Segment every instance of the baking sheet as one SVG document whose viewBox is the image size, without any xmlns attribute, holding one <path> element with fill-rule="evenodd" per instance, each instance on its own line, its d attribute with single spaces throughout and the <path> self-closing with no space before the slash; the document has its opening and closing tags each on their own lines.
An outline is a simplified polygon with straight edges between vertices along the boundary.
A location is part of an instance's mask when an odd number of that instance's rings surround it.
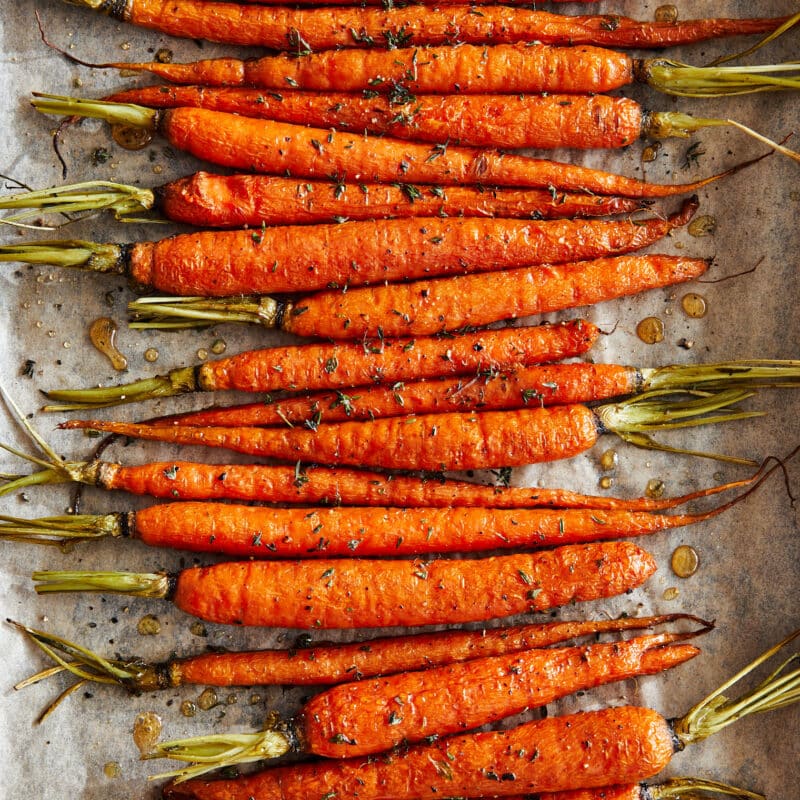
<svg viewBox="0 0 800 800">
<path fill-rule="evenodd" d="M 697 239 L 680 230 L 659 250 L 715 257 L 712 279 L 760 265 L 756 273 L 719 283 L 679 287 L 599 306 L 584 313 L 607 331 L 591 357 L 644 365 L 751 357 L 796 358 L 800 319 L 794 304 L 798 251 L 798 166 L 776 156 L 701 193 L 701 211 L 718 220 L 715 235 Z M 616 685 L 550 706 L 549 714 L 625 702 L 650 704 L 668 716 L 679 714 L 758 653 L 798 625 L 798 516 L 777 478 L 744 505 L 701 526 L 651 537 L 644 545 L 656 555 L 660 569 L 644 588 L 613 601 L 564 609 L 562 618 L 687 610 L 717 620 L 717 630 L 702 641 L 703 656 L 669 674 Z M 278 688 L 219 690 L 219 706 L 186 719 L 180 703 L 198 698 L 198 686 L 134 698 L 112 687 L 88 687 L 69 698 L 43 726 L 33 725 L 39 711 L 68 683 L 61 677 L 16 694 L 11 684 L 46 666 L 45 658 L 7 625 L 0 625 L 0 648 L 5 666 L 0 693 L 0 750 L 5 754 L 0 796 L 121 800 L 156 797 L 159 789 L 145 778 L 162 764 L 140 764 L 131 734 L 136 714 L 151 710 L 162 718 L 166 737 L 191 735 L 224 729 L 254 729 L 270 708 L 291 714 L 309 691 Z M 281 341 L 283 337 L 230 327 L 173 335 L 120 330 L 119 347 L 129 359 L 129 371 L 121 377 L 87 341 L 88 322 L 108 313 L 123 323 L 125 303 L 133 296 L 120 279 L 6 265 L 0 270 L 3 346 L 0 350 L 1 381 L 49 441 L 71 460 L 87 456 L 93 441 L 53 430 L 60 417 L 39 414 L 41 388 L 114 382 L 198 362 L 197 352 L 223 337 L 230 352 Z M 222 54 L 222 48 L 147 33 L 54 0 L 5 3 L 0 11 L 0 51 L 2 55 L 0 173 L 37 188 L 62 182 L 48 135 L 54 124 L 25 103 L 31 90 L 97 96 L 133 82 L 112 71 L 95 71 L 68 64 L 40 42 L 32 12 L 38 8 L 50 37 L 85 60 L 148 60 L 159 47 L 170 47 L 178 61 Z M 32 569 L 173 570 L 198 560 L 189 555 L 152 551 L 138 544 L 112 542 L 80 546 L 69 552 L 2 543 L 2 615 L 64 635 L 105 654 L 139 655 L 152 661 L 213 646 L 281 646 L 293 644 L 300 631 L 234 630 L 207 624 L 207 636 L 192 634 L 192 619 L 160 602 L 88 595 L 36 598 L 29 576 Z M 799 711 L 786 710 L 747 721 L 675 757 L 668 774 L 709 776 L 787 798 L 796 793 Z M 651 478 L 663 479 L 670 495 L 747 474 L 746 468 L 639 451 L 608 438 L 589 453 L 564 464 L 514 470 L 513 483 L 598 491 L 600 454 L 611 446 L 620 454 L 612 492 L 640 495 Z M 159 140 L 137 154 L 114 147 L 103 124 L 89 121 L 64 137 L 71 181 L 100 178 L 150 186 L 195 170 L 200 164 L 174 153 Z M 687 141 L 666 141 L 654 163 L 641 164 L 641 143 L 613 156 L 558 152 L 554 156 L 660 181 L 695 179 L 764 151 L 736 131 L 714 130 L 695 137 L 703 154 L 696 164 L 685 165 Z M 674 442 L 755 457 L 785 453 L 800 441 L 797 398 L 793 393 L 774 393 L 752 403 L 769 412 L 765 419 L 675 435 Z M 653 109 L 681 108 L 707 116 L 730 116 L 780 139 L 800 126 L 796 98 L 765 96 L 712 102 L 672 100 L 641 88 L 628 92 Z M 63 513 L 71 501 L 68 488 L 36 489 L 1 500 L 2 513 L 33 516 Z M 678 3 L 681 16 L 783 14 L 798 10 L 796 2 L 698 2 Z M 173 229 L 119 225 L 102 217 L 64 229 L 63 236 L 111 241 L 161 237 Z M 694 577 L 682 581 L 670 572 L 669 555 L 682 542 L 696 547 L 702 564 Z M 206 396 L 106 412 L 118 419 L 206 405 Z M 143 505 L 130 497 L 87 491 L 83 511 L 104 512 Z M 178 450 L 139 443 L 113 453 L 128 463 L 177 456 Z M 659 345 L 645 345 L 635 335 L 636 322 L 651 314 L 664 319 L 667 335 Z M 796 31 L 756 56 L 759 61 L 795 59 L 800 36 Z M 676 57 L 699 64 L 736 45 L 731 42 L 673 50 Z M 658 2 L 605 2 L 596 7 L 651 19 Z M 680 298 L 693 289 L 708 298 L 708 315 L 691 320 L 681 311 Z M 30 445 L 8 415 L 0 413 L 0 440 L 28 449 Z M 156 614 L 162 633 L 144 638 L 136 630 L 143 615 Z M 1 230 L 3 242 L 48 236 Z M 109 148 L 111 160 L 95 166 L 91 156 L 97 147 Z M 0 470 L 21 471 L 20 461 L 3 454 Z M 180 455 L 221 461 L 229 455 L 184 451 Z M 325 631 L 314 640 L 355 638 L 354 634 Z M 146 363 L 142 354 L 152 346 L 161 353 L 157 364 Z M 36 361 L 31 378 L 20 374 L 27 358 Z M 792 464 L 788 472 L 796 488 L 800 471 Z M 664 599 L 666 589 L 679 588 L 678 599 Z M 108 764 L 119 765 L 113 778 L 103 771 Z M 683 338 L 695 343 L 689 351 L 677 345 Z M 667 213 L 678 200 L 657 206 Z"/>
</svg>

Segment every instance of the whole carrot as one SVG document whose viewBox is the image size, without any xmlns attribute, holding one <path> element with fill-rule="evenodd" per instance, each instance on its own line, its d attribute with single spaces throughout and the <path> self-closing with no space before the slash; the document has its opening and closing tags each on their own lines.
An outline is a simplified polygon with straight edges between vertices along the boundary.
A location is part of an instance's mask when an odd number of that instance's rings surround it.
<svg viewBox="0 0 800 800">
<path fill-rule="evenodd" d="M 430 335 L 587 305 L 699 278 L 707 269 L 709 260 L 663 255 L 627 255 L 570 263 L 565 263 L 394 284 L 325 291 L 292 301 L 278 300 L 270 296 L 220 297 L 151 297 L 129 303 L 134 328 L 179 328 L 225 322 L 254 322 L 268 328 L 278 328 L 301 336 L 340 339 L 388 336 Z M 226 278 L 222 276 L 209 287 L 209 294 L 216 291 Z"/>
<path fill-rule="evenodd" d="M 458 630 L 373 639 L 347 644 L 296 647 L 288 650 L 264 650 L 237 652 L 211 652 L 150 664 L 138 658 L 128 660 L 106 659 L 81 646 L 60 637 L 24 626 L 17 627 L 51 657 L 56 654 L 74 661 L 84 677 L 92 670 L 97 678 L 107 679 L 136 693 L 196 684 L 221 686 L 296 685 L 327 685 L 426 668 L 549 646 L 584 636 L 627 630 L 640 630 L 678 621 L 692 621 L 708 629 L 712 624 L 690 615 L 671 614 L 648 617 L 624 617 L 613 619 L 555 622 L 473 631 Z M 22 688 L 51 675 L 49 670 L 18 683 L 15 688 Z"/>
<path fill-rule="evenodd" d="M 701 650 L 681 641 L 695 634 L 658 634 L 605 644 L 526 651 L 508 655 L 481 658 L 431 669 L 341 685 L 314 696 L 291 720 L 269 724 L 265 730 L 255 734 L 219 734 L 159 743 L 146 757 L 166 757 L 193 763 L 202 752 L 203 764 L 194 763 L 180 771 L 182 776 L 196 776 L 218 768 L 278 757 L 292 751 L 332 758 L 353 758 L 387 751 L 400 744 L 418 742 L 426 738 L 470 730 L 532 708 L 539 707 L 578 691 L 633 677 L 666 671 L 698 655 Z M 230 742 L 238 741 L 240 752 L 230 753 Z M 370 710 L 352 714 L 353 709 Z"/>
<path fill-rule="evenodd" d="M 209 621 L 232 624 L 319 629 L 324 628 L 397 627 L 478 621 L 616 595 L 641 584 L 657 568 L 650 554 L 629 542 L 610 542 L 598 544 L 564 546 L 547 551 L 479 559 L 389 560 L 352 559 L 269 562 L 261 561 L 227 562 L 208 567 L 187 568 L 176 575 L 111 572 L 35 572 L 38 593 L 70 591 L 102 591 L 173 600 L 180 610 Z"/>
<path fill-rule="evenodd" d="M 170 396 L 191 392 L 230 389 L 254 392 L 307 389 L 336 389 L 434 376 L 479 374 L 486 370 L 507 368 L 513 365 L 550 362 L 582 354 L 592 347 L 600 332 L 596 326 L 583 319 L 566 323 L 465 333 L 452 336 L 397 340 L 387 339 L 354 343 L 294 345 L 250 351 L 194 367 L 174 369 L 165 375 L 148 378 L 126 386 L 122 392 L 116 386 L 82 393 L 81 407 L 86 407 Z M 74 394 L 51 393 L 51 399 L 61 399 L 70 404 L 77 399 Z"/>
<path fill-rule="evenodd" d="M 369 45 L 389 48 L 413 44 L 492 43 L 535 41 L 551 44 L 600 44 L 625 47 L 664 47 L 726 36 L 769 32 L 780 26 L 784 19 L 699 19 L 672 23 L 642 22 L 616 15 L 572 17 L 513 7 L 486 6 L 476 15 L 468 5 L 454 5 L 441 9 L 416 6 L 389 10 L 374 8 L 327 8 L 299 9 L 189 0 L 70 0 L 75 4 L 86 6 L 133 24 L 172 35 L 231 44 L 257 46 L 278 50 L 318 50 Z"/>
<path fill-rule="evenodd" d="M 548 263 L 571 262 L 638 250 L 668 235 L 674 229 L 689 222 L 699 205 L 696 196 L 686 201 L 680 211 L 667 219 L 655 217 L 643 220 L 529 220 L 425 217 L 410 219 L 370 220 L 308 227 L 280 226 L 254 230 L 204 231 L 178 235 L 157 241 L 123 245 L 68 241 L 45 243 L 38 251 L 41 255 L 49 245 L 55 264 L 128 276 L 136 285 L 176 295 L 220 296 L 254 293 L 308 292 L 320 289 L 507 268 Z M 25 252 L 27 244 L 14 246 Z"/>
<path fill-rule="evenodd" d="M 264 800 L 290 800 L 320 796 L 334 789 L 338 798 L 397 800 L 440 797 L 453 792 L 466 797 L 515 795 L 521 792 L 553 792 L 604 787 L 635 782 L 651 777 L 666 767 L 675 752 L 704 739 L 738 719 L 796 702 L 800 670 L 787 671 L 795 658 L 790 658 L 754 690 L 730 701 L 721 693 L 777 652 L 798 634 L 794 634 L 772 648 L 677 720 L 669 721 L 653 710 L 627 706 L 545 719 L 504 731 L 461 735 L 414 747 L 382 759 L 367 760 L 362 758 L 279 767 L 234 780 L 173 782 L 164 789 L 164 797 L 203 800 L 237 800 L 252 796 Z"/>
<path fill-rule="evenodd" d="M 214 163 L 233 168 L 299 177 L 329 179 L 335 175 L 356 182 L 395 182 L 443 185 L 494 185 L 527 188 L 553 187 L 564 190 L 634 197 L 661 197 L 690 193 L 745 166 L 741 164 L 723 173 L 689 184 L 654 184 L 589 168 L 482 149 L 417 143 L 383 137 L 372 138 L 357 134 L 320 129 L 269 120 L 260 120 L 199 108 L 177 108 L 160 111 L 134 105 L 85 100 L 40 94 L 31 103 L 43 113 L 97 117 L 107 121 L 160 132 L 173 146 Z"/>
<path fill-rule="evenodd" d="M 0 199 L 0 209 L 42 209 L 55 213 L 95 212 L 104 209 L 112 211 L 119 220 L 154 210 L 172 221 L 203 227 L 235 227 L 271 225 L 293 225 L 348 220 L 442 216 L 453 217 L 495 217 L 541 219 L 592 217 L 635 212 L 644 208 L 644 202 L 630 198 L 600 196 L 535 189 L 520 190 L 462 186 L 414 186 L 410 184 L 361 184 L 300 180 L 264 175 L 221 175 L 199 172 L 150 190 L 139 187 L 102 181 L 94 181 L 17 194 Z M 29 217 L 31 212 L 5 218 L 13 222 Z"/>
</svg>

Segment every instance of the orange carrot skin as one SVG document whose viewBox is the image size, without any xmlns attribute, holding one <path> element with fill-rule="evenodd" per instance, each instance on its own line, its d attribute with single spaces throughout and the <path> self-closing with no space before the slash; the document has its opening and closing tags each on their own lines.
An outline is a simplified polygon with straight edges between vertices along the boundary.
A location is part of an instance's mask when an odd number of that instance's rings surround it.
<svg viewBox="0 0 800 800">
<path fill-rule="evenodd" d="M 328 558 L 336 556 L 396 556 L 544 547 L 646 535 L 706 520 L 707 515 L 668 515 L 622 510 L 570 509 L 424 508 L 347 507 L 327 508 L 270 508 L 202 502 L 181 502 L 156 505 L 127 514 L 129 534 L 150 546 L 258 558 Z"/>
<path fill-rule="evenodd" d="M 554 508 L 623 509 L 642 511 L 656 511 L 674 507 L 693 497 L 653 499 L 645 497 L 627 499 L 581 494 L 564 489 L 535 489 L 501 486 L 489 486 L 440 478 L 422 478 L 342 468 L 271 466 L 256 464 L 213 465 L 179 461 L 170 461 L 130 467 L 101 461 L 96 483 L 103 488 L 174 500 L 214 500 L 221 499 L 316 505 L 427 507 Z M 749 485 L 746 479 L 727 488 Z M 723 487 L 712 487 L 707 494 L 716 494 Z"/>
<path fill-rule="evenodd" d="M 640 221 L 572 220 L 533 221 L 471 218 L 458 219 L 426 218 L 399 220 L 374 220 L 308 227 L 280 226 L 260 230 L 202 231 L 177 235 L 153 242 L 138 242 L 127 249 L 130 277 L 138 284 L 176 295 L 219 296 L 300 292 L 453 273 L 459 274 L 539 264 L 570 262 L 637 250 L 663 238 L 668 232 L 691 217 L 697 204 L 691 200 L 679 214 L 666 220 L 655 218 Z"/>
<path fill-rule="evenodd" d="M 219 58 L 183 64 L 140 63 L 136 64 L 121 63 L 113 65 L 123 69 L 144 70 L 173 83 L 212 86 L 252 87 L 282 91 L 294 88 L 306 90 L 356 92 L 366 90 L 389 93 L 398 83 L 414 94 L 476 93 L 480 94 L 559 93 L 602 93 L 621 88 L 633 81 L 633 61 L 626 53 L 589 46 L 557 47 L 526 43 L 485 46 L 462 44 L 458 47 L 411 47 L 392 50 L 364 49 L 331 50 L 317 53 L 281 54 L 246 60 Z M 385 79 L 376 83 L 375 76 Z"/>
<path fill-rule="evenodd" d="M 606 399 L 633 393 L 641 389 L 641 374 L 636 368 L 612 364 L 572 363 L 521 367 L 511 372 L 492 372 L 482 375 L 380 385 L 358 389 L 344 399 L 341 392 L 317 393 L 231 407 L 218 407 L 157 419 L 152 424 L 200 427 L 226 427 L 304 425 L 428 413 L 442 413 L 454 411 L 511 409 L 532 405 L 556 405 Z"/>
<path fill-rule="evenodd" d="M 635 199 L 557 192 L 555 198 L 549 190 L 489 189 L 457 186 L 412 188 L 385 184 L 340 184 L 328 181 L 302 181 L 263 175 L 239 175 L 225 176 L 199 172 L 156 189 L 160 209 L 170 220 L 202 227 L 233 227 L 320 223 L 342 218 L 354 220 L 435 216 L 496 217 L 532 219 L 548 219 L 601 216 L 636 212 L 643 204 Z"/>
<path fill-rule="evenodd" d="M 211 566 L 186 569 L 177 576 L 173 600 L 181 610 L 207 621 L 228 624 L 316 629 L 378 627 L 400 627 L 478 621 L 551 608 L 569 603 L 613 596 L 639 585 L 656 570 L 655 562 L 649 554 L 627 541 L 584 545 L 569 545 L 551 550 L 472 560 L 445 559 L 383 560 L 355 559 L 225 562 Z"/>
<path fill-rule="evenodd" d="M 107 100 L 156 108 L 196 107 L 323 128 L 362 131 L 418 141 L 461 144 L 480 147 L 549 149 L 563 147 L 578 149 L 617 148 L 629 145 L 638 139 L 642 132 L 643 113 L 640 104 L 631 99 L 604 95 L 416 95 L 403 102 L 381 96 L 369 98 L 353 94 L 304 92 L 265 92 L 255 89 L 151 86 L 133 89 L 112 95 Z"/>
<path fill-rule="evenodd" d="M 589 305 L 695 279 L 704 273 L 710 264 L 707 260 L 665 255 L 631 255 L 599 259 L 572 264 L 548 265 L 378 287 L 361 287 L 347 292 L 327 291 L 299 300 L 284 317 L 283 329 L 301 336 L 323 336 L 331 338 L 358 338 L 375 335 L 380 329 L 387 336 L 425 335 L 472 326 L 482 326 L 494 322 Z"/>
<path fill-rule="evenodd" d="M 363 758 L 279 767 L 237 779 L 211 781 L 198 779 L 165 786 L 164 798 L 193 798 L 197 800 L 304 800 L 323 797 L 332 790 L 340 800 L 419 799 L 428 800 L 455 795 L 478 797 L 504 796 L 530 792 L 549 792 L 632 783 L 656 774 L 667 765 L 676 749 L 669 723 L 658 713 L 649 709 L 626 706 L 539 720 L 508 730 L 449 737 L 371 761 Z"/>
<path fill-rule="evenodd" d="M 668 617 L 633 618 L 556 622 L 473 631 L 453 630 L 436 633 L 374 639 L 348 644 L 320 646 L 287 650 L 266 650 L 238 652 L 212 652 L 170 661 L 167 667 L 171 686 L 198 684 L 220 686 L 293 685 L 327 685 L 499 655 L 548 646 L 586 635 L 619 630 L 640 629 L 672 620 Z"/>
<path fill-rule="evenodd" d="M 349 758 L 387 751 L 404 742 L 418 742 L 432 735 L 446 735 L 470 730 L 532 708 L 537 708 L 578 691 L 629 678 L 662 672 L 686 661 L 701 653 L 697 647 L 687 644 L 664 645 L 672 636 L 653 635 L 612 643 L 529 651 L 496 657 L 483 658 L 422 671 L 403 673 L 384 678 L 341 685 L 318 694 L 305 705 L 295 724 L 303 751 L 331 758 Z"/>
<path fill-rule="evenodd" d="M 568 323 L 462 334 L 447 338 L 389 339 L 361 344 L 315 344 L 274 348 L 247 352 L 223 359 L 207 362 L 197 368 L 197 388 L 204 391 L 233 390 L 259 392 L 287 390 L 340 389 L 378 383 L 447 375 L 476 374 L 485 370 L 513 365 L 557 361 L 587 352 L 599 336 L 599 329 L 584 319 Z"/>
<path fill-rule="evenodd" d="M 418 6 L 385 11 L 377 8 L 340 8 L 291 9 L 283 7 L 243 6 L 233 3 L 186 0 L 126 0 L 122 14 L 113 9 L 112 14 L 136 25 L 176 36 L 239 45 L 265 47 L 277 50 L 321 50 L 362 45 L 370 40 L 377 46 L 388 46 L 386 31 L 400 36 L 403 44 L 501 43 L 536 41 L 548 44 L 594 44 L 625 47 L 661 47 L 695 42 L 728 35 L 769 32 L 783 21 L 774 19 L 738 20 L 691 20 L 674 23 L 642 22 L 615 15 L 571 17 L 513 7 L 485 6 L 477 16 L 465 5 L 437 9 Z"/>
<path fill-rule="evenodd" d="M 692 192 L 708 183 L 708 179 L 689 184 L 654 184 L 576 165 L 531 158 L 478 148 L 423 144 L 384 137 L 380 139 L 337 131 L 328 142 L 332 131 L 279 122 L 242 117 L 205 109 L 183 107 L 160 112 L 159 130 L 174 146 L 198 157 L 231 168 L 298 177 L 329 179 L 333 174 L 354 182 L 395 182 L 446 185 L 454 184 L 512 186 L 520 188 L 548 188 L 641 198 L 672 196 Z"/>
<path fill-rule="evenodd" d="M 463 470 L 517 466 L 571 457 L 585 451 L 595 444 L 599 434 L 598 420 L 590 409 L 582 405 L 559 406 L 508 411 L 432 414 L 416 417 L 388 418 L 365 422 L 346 422 L 321 425 L 314 431 L 297 428 L 221 428 L 165 427 L 98 420 L 69 420 L 58 427 L 65 429 L 93 429 L 152 441 L 220 447 L 242 453 L 284 460 L 410 470 Z"/>
</svg>

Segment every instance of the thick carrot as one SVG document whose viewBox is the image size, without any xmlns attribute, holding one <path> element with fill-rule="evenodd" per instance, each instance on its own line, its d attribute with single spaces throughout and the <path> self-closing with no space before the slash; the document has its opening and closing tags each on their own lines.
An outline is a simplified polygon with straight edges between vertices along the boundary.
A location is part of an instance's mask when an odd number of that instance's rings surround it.
<svg viewBox="0 0 800 800">
<path fill-rule="evenodd" d="M 587 352 L 599 336 L 599 329 L 583 319 L 567 323 L 466 333 L 447 337 L 370 341 L 361 343 L 323 344 L 278 347 L 247 352 L 194 367 L 173 370 L 165 375 L 143 380 L 131 385 L 80 393 L 89 408 L 101 404 L 177 395 L 189 392 L 231 389 L 254 392 L 267 392 L 285 390 L 336 389 L 435 376 L 480 374 L 486 370 L 509 368 L 514 365 L 556 361 Z M 70 402 L 78 399 L 68 390 L 51 393 L 51 399 Z"/>
<path fill-rule="evenodd" d="M 564 190 L 634 197 L 662 197 L 693 192 L 706 185 L 745 166 L 741 164 L 720 174 L 689 184 L 654 184 L 584 167 L 476 148 L 421 144 L 384 137 L 380 138 L 245 117 L 199 108 L 178 108 L 159 111 L 138 106 L 90 101 L 38 94 L 32 103 L 42 113 L 98 117 L 110 122 L 157 130 L 176 147 L 211 162 L 233 168 L 300 177 L 370 182 L 395 182 L 443 185 L 494 185 L 527 188 L 553 187 Z"/>
<path fill-rule="evenodd" d="M 572 17 L 513 7 L 485 6 L 478 15 L 469 6 L 457 5 L 441 9 L 415 6 L 390 10 L 371 8 L 327 8 L 301 9 L 249 6 L 225 2 L 200 2 L 192 0 L 73 0 L 80 5 L 85 5 L 130 23 L 176 36 L 233 44 L 265 47 L 277 50 L 317 50 L 368 45 L 393 48 L 410 44 L 451 44 L 456 42 L 493 43 L 537 41 L 549 44 L 600 44 L 625 47 L 663 47 L 727 36 L 770 32 L 783 23 L 783 19 L 707 19 L 680 21 L 675 23 L 642 22 L 616 15 Z"/>
<path fill-rule="evenodd" d="M 164 574 L 42 572 L 33 573 L 37 592 L 101 591 L 171 599 L 181 610 L 208 621 L 230 624 L 318 629 L 325 628 L 396 627 L 479 621 L 617 595 L 642 583 L 656 570 L 655 562 L 647 552 L 627 541 L 565 546 L 545 551 L 471 560 L 446 559 L 382 560 L 359 559 L 226 562 L 207 567 L 188 568 L 171 577 Z"/>
<path fill-rule="evenodd" d="M 365 131 L 418 141 L 511 149 L 518 148 L 548 149 L 561 147 L 583 149 L 624 147 L 649 134 L 648 115 L 635 100 L 605 95 L 405 95 L 365 97 L 353 94 L 304 92 L 265 92 L 255 89 L 150 86 L 123 91 L 105 98 L 111 102 L 132 103 L 153 108 L 198 107 L 253 117 L 341 130 Z"/>
</svg>

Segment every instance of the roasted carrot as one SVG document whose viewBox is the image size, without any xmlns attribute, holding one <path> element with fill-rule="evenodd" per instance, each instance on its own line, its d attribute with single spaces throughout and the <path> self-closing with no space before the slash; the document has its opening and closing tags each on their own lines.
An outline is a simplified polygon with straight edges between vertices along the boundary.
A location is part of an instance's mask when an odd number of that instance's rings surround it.
<svg viewBox="0 0 800 800">
<path fill-rule="evenodd" d="M 182 775 L 196 776 L 217 768 L 282 756 L 291 751 L 339 759 L 375 754 L 430 737 L 463 732 L 545 704 L 582 690 L 628 678 L 666 671 L 700 654 L 699 649 L 682 641 L 696 634 L 658 634 L 605 644 L 528 650 L 514 654 L 477 659 L 431 669 L 341 685 L 317 694 L 290 720 L 269 723 L 264 731 L 253 734 L 225 733 L 159 743 L 147 757 L 167 757 L 193 763 L 202 749 L 204 760 L 180 771 Z M 229 745 L 233 739 L 240 743 L 240 752 L 231 755 Z"/>
<path fill-rule="evenodd" d="M 638 250 L 654 243 L 691 219 L 699 204 L 696 196 L 684 202 L 680 211 L 667 219 L 654 217 L 643 220 L 529 220 L 429 217 L 395 220 L 372 220 L 308 227 L 280 226 L 254 230 L 204 231 L 177 235 L 159 241 L 124 244 L 50 242 L 54 263 L 101 272 L 127 275 L 136 285 L 175 295 L 221 296 L 254 293 L 307 292 L 327 288 L 396 281 L 437 275 L 458 274 L 540 264 L 571 262 Z"/>
<path fill-rule="evenodd" d="M 634 197 L 661 197 L 690 193 L 745 166 L 741 164 L 722 173 L 690 184 L 654 184 L 584 167 L 508 154 L 492 150 L 408 142 L 384 137 L 380 138 L 244 117 L 200 108 L 179 108 L 160 111 L 137 106 L 38 94 L 32 104 L 43 113 L 98 117 L 110 122 L 158 131 L 174 146 L 196 156 L 227 167 L 298 177 L 373 182 L 449 185 L 489 185 L 542 188 Z"/>
<path fill-rule="evenodd" d="M 425 798 L 429 800 L 452 793 L 467 797 L 596 788 L 639 781 L 651 777 L 666 767 L 675 752 L 704 739 L 742 717 L 796 703 L 800 670 L 787 671 L 796 658 L 789 658 L 752 691 L 732 700 L 720 694 L 797 637 L 797 632 L 768 651 L 689 711 L 683 718 L 669 721 L 653 710 L 628 706 L 544 719 L 501 732 L 476 733 L 446 738 L 371 761 L 363 758 L 279 767 L 234 780 L 173 782 L 165 788 L 164 797 L 203 800 L 237 800 L 255 796 L 262 800 L 291 800 L 323 796 L 334 789 L 338 798 L 357 798 L 361 800 Z"/>
<path fill-rule="evenodd" d="M 212 652 L 150 664 L 138 658 L 128 660 L 106 659 L 81 646 L 60 637 L 24 626 L 17 626 L 50 656 L 65 657 L 86 676 L 91 669 L 97 678 L 109 679 L 133 692 L 151 691 L 193 684 L 221 686 L 296 685 L 328 685 L 500 655 L 557 644 L 584 636 L 627 630 L 640 630 L 678 621 L 691 621 L 707 628 L 713 624 L 691 615 L 671 614 L 651 617 L 623 617 L 616 619 L 554 622 L 474 631 L 457 630 L 367 640 L 350 644 L 307 646 L 283 650 L 265 650 L 238 652 Z M 22 688 L 54 674 L 48 670 L 21 682 L 14 688 Z"/>
<path fill-rule="evenodd" d="M 397 340 L 385 339 L 360 343 L 318 344 L 277 347 L 247 352 L 194 367 L 173 370 L 166 374 L 127 385 L 122 392 L 115 387 L 82 393 L 86 407 L 169 396 L 190 392 L 232 389 L 254 392 L 268 392 L 284 390 L 337 389 L 426 377 L 479 374 L 486 370 L 503 369 L 516 365 L 556 361 L 588 352 L 601 332 L 596 326 L 582 319 L 566 323 L 465 333 L 452 336 Z M 60 399 L 70 403 L 76 400 L 75 396 L 51 392 L 51 399 Z"/>
<path fill-rule="evenodd" d="M 591 409 L 583 405 L 568 405 L 508 411 L 449 413 L 319 425 L 315 431 L 297 428 L 221 428 L 167 427 L 96 420 L 72 420 L 59 425 L 66 429 L 91 429 L 154 441 L 226 448 L 237 452 L 286 460 L 413 470 L 460 470 L 515 466 L 572 457 L 592 447 L 601 433 L 614 432 L 638 446 L 657 446 L 645 433 L 664 427 L 671 428 L 758 416 L 758 412 L 726 411 L 726 407 L 753 394 L 744 390 L 722 392 L 680 403 L 648 395 Z M 699 416 L 712 411 L 709 417 Z"/>
<path fill-rule="evenodd" d="M 705 272 L 711 261 L 679 256 L 655 255 L 626 255 L 569 263 L 546 265 L 404 283 L 331 290 L 289 301 L 268 296 L 208 297 L 204 296 L 143 298 L 128 304 L 135 328 L 182 328 L 226 322 L 246 322 L 283 330 L 300 336 L 342 339 L 388 336 L 430 335 L 593 304 L 695 279 Z M 216 292 L 227 276 L 214 277 L 207 293 Z M 438 247 L 436 236 L 429 246 Z"/>
<path fill-rule="evenodd" d="M 359 184 L 301 180 L 261 175 L 221 175 L 200 172 L 149 190 L 140 187 L 101 181 L 96 181 L 16 194 L 0 199 L 0 209 L 42 209 L 54 213 L 93 213 L 107 208 L 120 220 L 154 211 L 159 212 L 171 221 L 203 227 L 236 227 L 270 225 L 293 225 L 348 220 L 442 216 L 451 217 L 497 217 L 535 219 L 554 219 L 630 213 L 643 209 L 645 202 L 630 198 L 600 196 L 535 189 L 520 190 L 461 186 L 414 186 L 410 184 Z M 28 211 L 4 219 L 11 221 L 26 219 L 34 212 Z"/>
<path fill-rule="evenodd" d="M 411 44 L 494 43 L 536 41 L 551 44 L 601 44 L 613 46 L 645 48 L 683 44 L 726 36 L 766 33 L 780 26 L 784 19 L 705 19 L 681 21 L 674 23 L 642 22 L 616 15 L 577 16 L 573 17 L 514 7 L 486 6 L 476 15 L 468 5 L 454 5 L 441 9 L 417 6 L 387 10 L 375 8 L 328 8 L 298 9 L 186 0 L 71 0 L 74 4 L 86 6 L 133 24 L 175 36 L 233 44 L 265 47 L 277 50 L 317 50 L 369 45 L 392 48 Z"/>
<path fill-rule="evenodd" d="M 34 572 L 37 592 L 98 591 L 171 599 L 181 610 L 209 621 L 230 624 L 307 628 L 405 627 L 484 620 L 612 596 L 640 585 L 657 567 L 649 554 L 629 541 L 565 546 L 546 551 L 478 559 L 390 560 L 348 559 L 275 562 L 256 561 L 219 563 L 213 566 L 185 569 L 176 575 L 111 572 Z"/>
</svg>

